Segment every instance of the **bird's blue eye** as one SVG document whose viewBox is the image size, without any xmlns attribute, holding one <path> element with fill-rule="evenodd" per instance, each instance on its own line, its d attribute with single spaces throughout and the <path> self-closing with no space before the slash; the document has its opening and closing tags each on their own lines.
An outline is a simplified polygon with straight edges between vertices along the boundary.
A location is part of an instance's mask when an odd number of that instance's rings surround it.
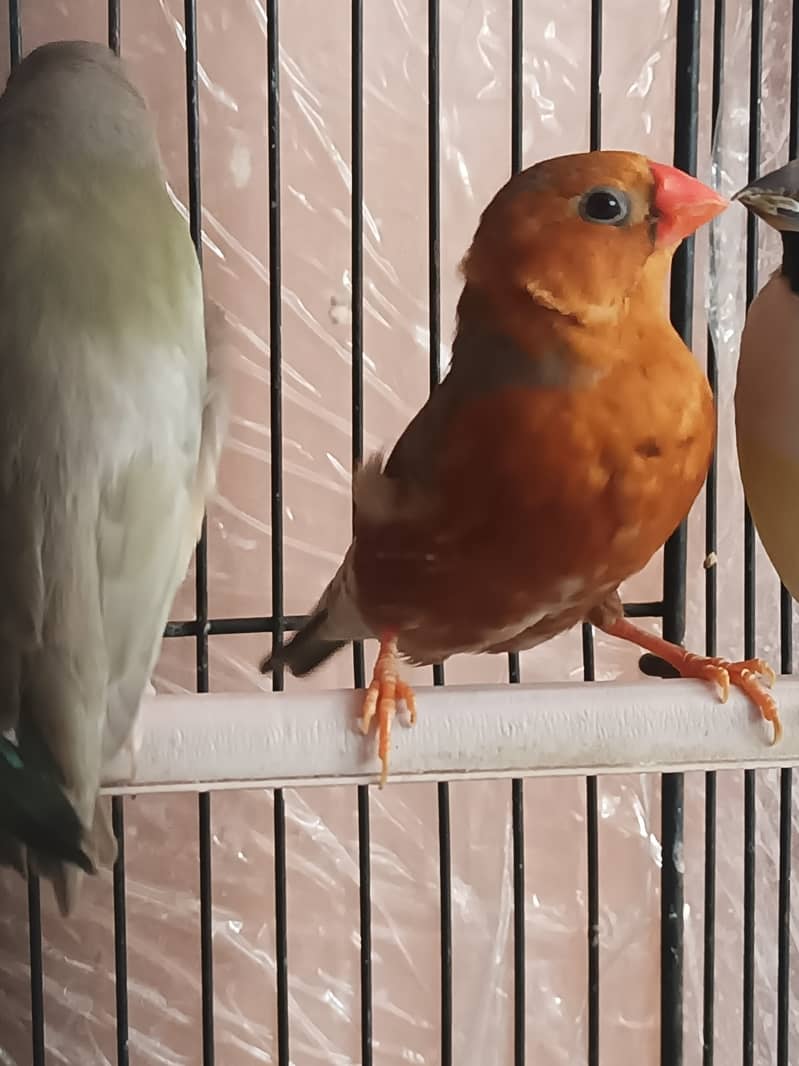
<svg viewBox="0 0 799 1066">
<path fill-rule="evenodd" d="M 588 222 L 617 226 L 623 225 L 630 213 L 630 206 L 628 198 L 625 193 L 618 189 L 611 187 L 596 187 L 584 194 L 579 203 L 579 212 L 581 217 Z"/>
</svg>

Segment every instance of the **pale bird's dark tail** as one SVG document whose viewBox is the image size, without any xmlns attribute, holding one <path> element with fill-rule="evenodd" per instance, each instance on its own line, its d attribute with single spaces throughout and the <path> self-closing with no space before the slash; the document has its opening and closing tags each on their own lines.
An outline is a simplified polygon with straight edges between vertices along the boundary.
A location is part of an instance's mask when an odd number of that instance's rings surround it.
<svg viewBox="0 0 799 1066">
<path fill-rule="evenodd" d="M 0 831 L 9 846 L 2 848 L 6 862 L 24 871 L 22 851 L 16 861 L 12 861 L 11 842 L 22 845 L 47 863 L 70 864 L 92 875 L 95 871 L 94 865 L 84 850 L 84 827 L 55 774 L 36 761 L 23 757 L 19 748 L 6 738 L 0 736 Z"/>
</svg>

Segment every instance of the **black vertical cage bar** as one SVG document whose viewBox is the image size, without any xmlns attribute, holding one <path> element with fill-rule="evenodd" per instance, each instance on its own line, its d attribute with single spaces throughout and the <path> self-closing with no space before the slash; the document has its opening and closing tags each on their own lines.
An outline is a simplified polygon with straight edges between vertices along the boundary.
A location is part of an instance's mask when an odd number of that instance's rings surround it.
<svg viewBox="0 0 799 1066">
<path fill-rule="evenodd" d="M 705 818 L 704 822 L 705 840 L 704 883 L 703 978 L 702 1055 L 702 1066 L 713 1066 L 714 1054 L 715 950 L 716 844 L 716 811 L 717 781 L 715 772 L 708 772 L 705 776 Z"/>
<path fill-rule="evenodd" d="M 595 775 L 586 777 L 586 846 L 587 883 L 587 960 L 588 1023 L 587 1040 L 587 1056 L 588 1066 L 599 1066 L 600 1016 L 599 992 L 600 984 L 599 951 L 600 940 L 599 917 L 599 852 L 598 781 Z M 593 681 L 595 677 L 594 644 L 592 627 L 587 623 L 582 625 L 583 676 L 585 681 Z"/>
<path fill-rule="evenodd" d="M 792 814 L 793 800 L 793 771 L 791 767 L 781 769 L 780 783 L 778 926 L 777 1021 L 777 1066 L 790 1066 L 790 1026 L 791 1010 L 790 991 L 791 935 Z M 792 9 L 789 158 L 794 160 L 799 152 L 799 0 L 793 0 Z M 781 673 L 788 674 L 793 673 L 793 629 L 792 618 L 793 600 L 787 589 L 781 585 L 780 612 Z"/>
<path fill-rule="evenodd" d="M 751 9 L 748 156 L 748 180 L 753 180 L 758 174 L 761 146 L 760 123 L 762 68 L 763 18 L 762 0 L 752 0 Z M 744 653 L 747 658 L 754 656 L 756 640 L 755 594 L 755 534 L 751 516 L 745 507 L 744 522 Z M 746 251 L 746 304 L 748 308 L 757 290 L 758 242 L 757 219 L 753 212 L 747 212 Z"/>
<path fill-rule="evenodd" d="M 117 1066 L 129 1066 L 128 983 L 126 921 L 125 835 L 124 826 L 124 806 L 122 797 L 115 795 L 112 799 L 112 828 L 117 844 L 117 856 L 113 869 L 113 902 L 114 924 L 115 966 L 116 1041 L 117 1045 Z"/>
<path fill-rule="evenodd" d="M 126 913 L 125 839 L 124 834 L 124 797 L 114 795 L 111 799 L 112 828 L 117 842 L 117 855 L 113 869 L 113 897 L 116 1025 L 117 1066 L 129 1066 L 128 987 Z M 108 0 L 108 47 L 120 56 L 121 46 L 120 0 Z"/>
<path fill-rule="evenodd" d="M 452 935 L 451 854 L 450 796 L 448 784 L 440 781 L 437 786 L 440 876 L 440 957 L 441 979 L 441 1066 L 453 1066 L 453 1023 L 452 1016 L 453 1002 Z"/>
<path fill-rule="evenodd" d="M 108 0 L 108 46 L 118 55 L 120 54 L 121 42 L 121 23 L 120 0 Z"/>
<path fill-rule="evenodd" d="M 517 174 L 522 169 L 523 120 L 523 0 L 511 0 L 511 25 L 510 48 L 511 70 L 511 174 Z M 518 653 L 508 653 L 508 678 L 510 683 L 515 684 L 520 683 L 520 661 Z M 523 788 L 521 781 L 513 781 L 512 789 Z"/>
<path fill-rule="evenodd" d="M 428 59 L 427 69 L 428 107 L 428 281 L 429 325 L 429 386 L 431 390 L 437 386 L 441 377 L 440 345 L 441 339 L 440 239 L 440 13 L 439 0 L 428 0 L 428 25 L 427 29 Z"/>
<path fill-rule="evenodd" d="M 590 101 L 589 124 L 589 146 L 591 151 L 598 150 L 601 145 L 602 100 L 601 91 L 603 0 L 591 0 L 590 13 Z"/>
<path fill-rule="evenodd" d="M 586 777 L 586 859 L 587 881 L 587 980 L 588 1006 L 587 1055 L 588 1066 L 599 1066 L 600 1017 L 599 994 L 599 864 L 598 781 L 595 775 Z M 601 148 L 602 103 L 601 92 L 603 0 L 591 0 L 590 8 L 589 133 L 589 147 L 592 152 Z M 593 627 L 585 621 L 582 626 L 583 677 L 585 681 L 593 681 L 595 677 L 595 665 Z"/>
<path fill-rule="evenodd" d="M 202 267 L 202 227 L 198 55 L 198 43 L 196 9 L 196 0 L 184 0 L 184 16 L 186 43 L 186 78 L 189 208 L 190 229 L 199 261 Z M 207 542 L 206 524 L 204 519 L 200 539 L 197 545 L 195 556 L 195 572 L 196 671 L 198 692 L 208 692 L 208 639 L 206 628 L 208 613 Z"/>
<path fill-rule="evenodd" d="M 682 774 L 664 774 L 662 778 L 661 811 L 662 822 L 661 925 L 661 1066 L 681 1066 L 683 1059 L 683 915 L 684 889 L 681 859 L 684 827 L 684 779 Z M 679 0 L 677 8 L 675 86 L 674 164 L 684 171 L 696 175 L 697 159 L 699 67 L 700 63 L 700 0 Z M 667 544 L 664 553 L 664 599 L 663 632 L 667 640 L 680 642 L 684 639 L 685 621 L 687 530 L 684 521 Z M 692 332 L 694 275 L 694 238 L 683 241 L 675 254 L 671 275 L 671 317 L 675 328 L 690 347 Z"/>
<path fill-rule="evenodd" d="M 43 982 L 42 932 L 41 917 L 40 886 L 38 877 L 29 873 L 28 880 L 29 944 L 31 1020 L 32 1040 L 32 1066 L 45 1066 L 45 1028 Z"/>
<path fill-rule="evenodd" d="M 511 801 L 512 813 L 512 842 L 514 917 L 513 946 L 514 954 L 514 1066 L 525 1066 L 526 1028 L 526 961 L 525 938 L 525 871 L 524 848 L 524 796 L 522 779 L 515 779 L 512 783 Z"/>
<path fill-rule="evenodd" d="M 440 344 L 441 340 L 440 279 L 440 146 L 439 123 L 440 99 L 440 17 L 439 0 L 428 0 L 428 71 L 428 290 L 429 312 L 429 383 L 431 391 L 439 383 L 441 375 Z M 440 962 L 441 1066 L 452 1066 L 453 1038 L 452 910 L 451 889 L 450 791 L 447 782 L 440 782 L 437 787 L 439 843 L 440 910 Z M 433 668 L 434 685 L 444 684 L 444 666 L 438 665 Z"/>
<path fill-rule="evenodd" d="M 674 163 L 678 168 L 696 174 L 697 154 L 700 0 L 679 0 L 677 8 L 677 35 L 675 69 L 675 112 Z M 685 631 L 687 544 L 687 525 L 684 520 L 665 546 L 663 564 L 664 609 L 663 614 L 663 633 L 667 640 L 681 644 Z M 693 303 L 694 237 L 690 237 L 681 243 L 675 254 L 671 274 L 671 317 L 676 329 L 690 346 Z"/>
<path fill-rule="evenodd" d="M 689 173 L 697 174 L 698 99 L 700 50 L 699 40 L 701 0 L 679 0 L 677 8 L 677 30 L 675 72 L 675 110 L 674 165 Z M 684 521 L 665 546 L 664 557 L 664 614 L 663 631 L 667 640 L 680 643 L 684 637 L 685 628 L 687 529 Z M 672 323 L 690 347 L 692 333 L 694 264 L 695 253 L 693 236 L 681 243 L 675 254 L 671 274 L 670 298 Z"/>
<path fill-rule="evenodd" d="M 290 1066 L 289 1045 L 288 965 L 288 943 L 285 804 L 283 789 L 274 789 L 274 840 L 275 862 L 275 917 L 277 1004 L 277 1030 L 278 1066 Z"/>
<path fill-rule="evenodd" d="M 15 66 L 22 57 L 22 29 L 19 5 L 19 0 L 8 0 L 9 22 L 9 50 L 11 66 Z"/>
<path fill-rule="evenodd" d="M 743 987 L 743 1036 L 742 1059 L 743 1066 L 754 1066 L 754 1007 L 755 985 L 754 978 L 755 956 L 755 929 L 754 910 L 756 893 L 755 888 L 756 865 L 755 860 L 756 838 L 756 793 L 754 771 L 745 771 L 744 776 L 744 902 Z"/>
<path fill-rule="evenodd" d="M 39 881 L 35 874 L 28 871 L 28 914 L 29 936 L 30 992 L 32 1049 L 32 1066 L 45 1066 L 45 1048 L 42 939 L 40 892 Z M 9 40 L 10 60 L 12 68 L 18 64 L 22 56 L 22 30 L 18 0 L 9 0 Z"/>
<path fill-rule="evenodd" d="M 524 5 L 523 0 L 512 0 L 511 13 L 511 168 L 512 175 L 518 173 L 522 167 L 523 137 L 523 57 Z"/>
<path fill-rule="evenodd" d="M 716 844 L 716 822 L 717 780 L 715 771 L 708 771 L 705 776 L 703 929 L 702 1066 L 713 1066 L 714 1052 Z M 718 459 L 714 449 L 706 482 L 705 577 L 705 650 L 707 655 L 716 656 L 717 647 L 718 571 L 714 559 L 717 546 Z M 724 72 L 726 0 L 714 0 L 712 60 L 711 115 L 712 151 L 718 148 L 720 109 Z M 706 372 L 714 397 L 718 396 L 718 359 L 712 331 L 708 325 L 706 340 Z M 711 272 L 714 268 L 715 252 L 711 233 Z"/>
<path fill-rule="evenodd" d="M 755 948 L 756 864 L 756 779 L 754 771 L 748 770 L 744 772 L 744 888 L 743 911 L 744 917 L 743 948 L 742 1013 L 743 1017 L 742 1066 L 754 1065 Z M 751 9 L 748 162 L 748 180 L 755 179 L 759 168 L 761 147 L 760 114 L 762 89 L 763 0 L 752 0 Z M 744 522 L 744 656 L 749 659 L 755 655 L 756 637 L 755 535 L 751 516 L 745 507 Z M 757 222 L 753 213 L 748 211 L 746 258 L 746 304 L 748 309 L 757 289 Z"/>
<path fill-rule="evenodd" d="M 352 467 L 354 472 L 363 459 L 364 445 L 363 378 L 363 201 L 364 197 L 363 144 L 363 0 L 351 0 L 351 163 L 352 181 L 351 204 L 352 390 L 351 412 L 352 428 Z M 373 1010 L 371 908 L 370 804 L 368 785 L 357 787 L 357 814 L 358 830 L 361 1030 L 361 1066 L 372 1066 Z M 355 687 L 360 690 L 366 685 L 363 642 L 353 642 L 353 678 Z"/>
<path fill-rule="evenodd" d="M 790 989 L 791 937 L 790 929 L 792 807 L 792 769 L 786 768 L 781 771 L 780 780 L 779 864 L 778 917 L 778 970 L 777 993 L 777 1066 L 790 1066 L 790 1024 L 791 1012 Z"/>
<path fill-rule="evenodd" d="M 281 250 L 280 127 L 278 9 L 277 0 L 267 0 L 268 164 L 269 226 L 269 317 L 270 339 L 270 455 L 271 477 L 271 559 L 273 647 L 278 649 L 282 643 L 284 630 L 283 559 L 282 385 L 281 304 Z M 279 666 L 272 673 L 273 690 L 282 692 L 284 685 L 283 669 Z"/>
<path fill-rule="evenodd" d="M 361 1002 L 361 1066 L 372 1066 L 373 1059 L 372 1050 L 373 1016 L 371 908 L 370 820 L 370 811 L 368 786 L 358 786 L 357 794 L 358 814 L 359 880 L 360 964 Z"/>
<path fill-rule="evenodd" d="M 198 798 L 198 826 L 199 848 L 202 1037 L 202 1066 L 214 1066 L 213 936 L 212 923 L 211 824 L 210 793 L 201 793 Z M 184 0 L 184 26 L 186 42 L 185 70 L 186 82 L 189 200 L 190 229 L 199 261 L 202 266 L 202 230 L 198 53 L 196 0 Z M 206 624 L 208 615 L 207 538 L 205 517 L 195 555 L 196 682 L 198 692 L 208 692 L 208 638 Z"/>
<path fill-rule="evenodd" d="M 661 943 L 661 1066 L 682 1066 L 683 1059 L 682 1038 L 683 1003 L 683 879 L 678 857 L 681 853 L 683 837 L 684 781 L 682 774 L 664 774 L 662 780 L 662 802 Z"/>
<path fill-rule="evenodd" d="M 273 647 L 278 648 L 282 643 L 284 629 L 283 544 L 282 345 L 281 183 L 280 176 L 280 81 L 278 0 L 267 0 L 267 64 L 269 236 L 270 409 L 271 521 L 271 565 L 273 629 Z M 289 1066 L 288 931 L 285 806 L 283 789 L 275 789 L 273 816 L 274 850 L 276 965 L 278 1066 Z M 282 691 L 284 684 L 283 669 L 278 667 L 272 674 L 273 691 Z"/>
<path fill-rule="evenodd" d="M 526 971 L 524 817 L 524 787 L 522 779 L 513 779 L 511 786 L 512 851 L 513 879 L 514 1019 L 514 1066 L 526 1066 Z M 523 0 L 512 0 L 511 11 L 511 174 L 517 174 L 522 168 L 523 118 Z M 519 654 L 511 652 L 508 657 L 508 679 L 511 684 L 518 684 L 521 679 Z"/>
</svg>

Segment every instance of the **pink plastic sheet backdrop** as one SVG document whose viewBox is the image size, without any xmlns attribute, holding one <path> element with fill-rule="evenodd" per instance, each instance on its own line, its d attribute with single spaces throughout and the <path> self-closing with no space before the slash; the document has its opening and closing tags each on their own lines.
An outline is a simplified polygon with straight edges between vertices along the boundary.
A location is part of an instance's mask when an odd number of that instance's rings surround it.
<svg viewBox="0 0 799 1066">
<path fill-rule="evenodd" d="M 350 7 L 344 0 L 294 0 L 280 5 L 283 286 L 285 606 L 290 613 L 307 610 L 347 547 L 350 525 Z M 270 613 L 266 13 L 262 0 L 199 0 L 203 214 L 208 291 L 225 306 L 230 321 L 233 421 L 209 523 L 210 603 L 213 616 Z M 423 0 L 369 0 L 365 8 L 365 410 L 368 449 L 392 442 L 426 395 L 428 355 L 426 208 L 426 6 Z M 197 805 L 194 796 L 148 796 L 126 803 L 130 1056 L 135 1065 L 197 1064 L 201 1057 Z M 355 792 L 350 787 L 287 792 L 291 1059 L 298 1066 L 359 1063 L 358 882 Z M 434 786 L 418 785 L 372 793 L 375 1056 L 383 1066 L 438 1063 L 438 860 Z M 583 1063 L 586 1055 L 586 905 L 584 780 L 533 781 L 526 785 L 528 1059 L 543 1066 Z M 484 205 L 510 172 L 510 0 L 441 0 L 442 357 L 446 363 L 458 285 L 456 269 Z M 603 1061 L 658 1062 L 659 778 L 633 775 L 600 780 L 601 1034 Z M 276 1062 L 272 796 L 268 791 L 217 795 L 212 799 L 216 1050 L 222 1066 Z M 488 782 L 452 786 L 455 1061 L 461 1066 L 511 1062 L 512 1030 L 510 785 Z M 113 943 L 110 876 L 87 883 L 79 916 L 64 925 L 44 891 L 45 986 L 48 1062 L 92 1066 L 115 1062 Z M 698 239 L 696 357 L 704 359 L 705 309 L 709 305 L 721 366 L 719 507 L 720 650 L 742 651 L 742 503 L 732 439 L 731 394 L 743 302 L 744 210 L 733 206 L 716 228 L 716 274 L 708 284 L 707 232 Z M 603 141 L 606 147 L 633 148 L 669 162 L 673 135 L 675 0 L 605 0 Z M 588 4 L 544 0 L 525 5 L 524 162 L 588 147 Z M 177 0 L 128 0 L 122 11 L 123 55 L 154 109 L 172 188 L 187 203 L 183 7 Z M 742 775 L 719 776 L 716 1061 L 736 1061 L 741 1037 L 742 869 Z M 763 773 L 758 786 L 757 1008 L 755 1062 L 774 1061 L 776 1006 L 776 776 Z M 23 1066 L 31 1061 L 25 886 L 14 874 L 5 874 L 0 929 L 0 1064 Z M 727 0 L 724 117 L 711 175 L 728 195 L 745 182 L 749 23 L 746 0 Z M 686 1064 L 701 1061 L 703 781 L 692 774 L 686 793 Z M 767 1 L 762 164 L 782 163 L 787 151 L 790 7 L 787 0 Z M 106 4 L 97 0 L 22 0 L 24 50 L 50 39 L 106 36 Z M 257 636 L 211 639 L 211 688 L 220 692 L 266 687 L 255 669 L 266 642 Z M 571 633 L 523 657 L 524 680 L 580 678 L 579 634 Z M 704 522 L 701 500 L 689 527 L 689 640 L 703 647 Z M 194 688 L 193 642 L 166 643 L 155 681 L 161 692 Z M 758 650 L 777 660 L 777 583 L 760 553 Z M 710 104 L 711 17 L 704 5 L 700 176 L 711 179 Z M 505 658 L 461 659 L 448 664 L 448 682 L 504 682 Z M 636 649 L 600 639 L 597 662 L 601 678 L 638 677 Z M 304 686 L 350 686 L 351 657 L 343 653 Z M 628 599 L 657 599 L 661 580 L 659 559 L 624 590 Z M 172 617 L 191 617 L 193 585 L 188 579 Z M 763 234 L 763 271 L 776 262 L 777 241 Z"/>
</svg>

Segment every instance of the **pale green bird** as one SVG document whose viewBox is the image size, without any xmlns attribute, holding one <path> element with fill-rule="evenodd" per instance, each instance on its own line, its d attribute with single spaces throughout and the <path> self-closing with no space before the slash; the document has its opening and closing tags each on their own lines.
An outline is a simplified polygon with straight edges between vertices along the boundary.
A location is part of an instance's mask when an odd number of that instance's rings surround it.
<svg viewBox="0 0 799 1066">
<path fill-rule="evenodd" d="M 781 580 L 795 598 L 799 597 L 799 159 L 761 178 L 739 192 L 736 198 L 782 236 L 782 263 L 751 303 L 742 334 L 735 395 L 735 419 L 739 465 L 747 503 L 755 526 L 766 551 Z"/>
<path fill-rule="evenodd" d="M 0 102 L 0 228 L 4 247 L 0 273 L 0 730 L 14 731 L 15 744 L 0 746 L 0 861 L 24 871 L 26 863 L 52 881 L 62 914 L 73 910 L 81 868 L 111 863 L 116 853 L 105 801 L 98 802 L 101 766 L 130 741 L 140 699 L 154 667 L 170 606 L 191 559 L 208 495 L 213 489 L 225 423 L 225 394 L 210 342 L 207 356 L 201 272 L 186 223 L 169 198 L 150 115 L 119 61 L 104 45 L 60 41 L 34 50 L 12 73 Z"/>
</svg>

